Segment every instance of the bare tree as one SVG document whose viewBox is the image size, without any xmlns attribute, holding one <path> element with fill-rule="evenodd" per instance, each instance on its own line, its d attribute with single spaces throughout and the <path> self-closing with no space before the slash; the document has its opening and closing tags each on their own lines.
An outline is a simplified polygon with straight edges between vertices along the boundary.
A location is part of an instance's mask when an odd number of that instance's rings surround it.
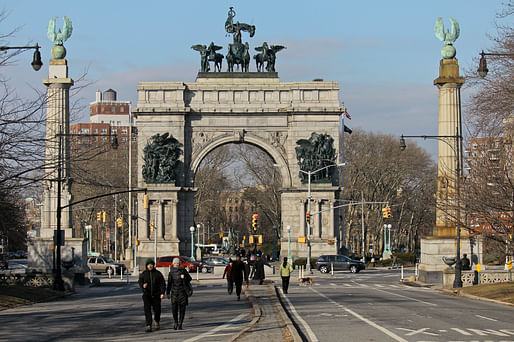
<svg viewBox="0 0 514 342">
<path fill-rule="evenodd" d="M 463 207 L 466 213 L 466 218 L 463 223 L 470 230 L 484 235 L 487 239 L 499 242 L 490 245 L 504 253 L 506 244 L 512 244 L 514 195 L 514 168 L 513 151 L 514 113 L 514 30 L 511 25 L 497 24 L 497 33 L 489 37 L 493 45 L 486 50 L 499 56 L 487 56 L 489 72 L 485 78 L 480 78 L 474 69 L 466 71 L 467 82 L 473 94 L 465 106 L 469 130 L 467 167 L 470 172 L 464 180 Z M 513 17 L 514 1 L 509 0 L 497 16 L 498 19 Z"/>
<path fill-rule="evenodd" d="M 391 136 L 364 132 L 356 129 L 345 143 L 345 157 L 347 164 L 345 171 L 345 200 L 356 202 L 361 202 L 361 197 L 366 202 L 388 202 L 392 210 L 392 218 L 388 220 L 383 219 L 381 210 L 386 204 L 372 203 L 365 204 L 363 214 L 360 204 L 347 207 L 345 215 L 345 241 L 350 249 L 360 254 L 362 247 L 362 217 L 364 217 L 364 224 L 366 241 L 373 245 L 373 253 L 381 253 L 383 245 L 383 223 L 391 223 L 393 227 L 393 246 L 414 250 L 419 236 L 430 232 L 434 221 L 435 165 L 426 152 L 412 142 L 405 151 L 400 152 L 398 138 Z M 367 252 L 369 246 L 364 246 Z"/>
</svg>

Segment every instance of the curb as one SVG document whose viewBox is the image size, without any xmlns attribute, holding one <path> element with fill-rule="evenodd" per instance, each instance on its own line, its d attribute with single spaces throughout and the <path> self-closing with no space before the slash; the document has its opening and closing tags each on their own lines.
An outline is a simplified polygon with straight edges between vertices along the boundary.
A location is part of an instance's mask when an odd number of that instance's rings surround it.
<svg viewBox="0 0 514 342">
<path fill-rule="evenodd" d="M 303 342 L 303 341 L 302 337 L 301 337 L 289 316 L 286 312 L 283 306 L 283 301 L 282 301 L 280 292 L 278 286 L 274 286 L 276 296 L 275 298 L 278 302 L 279 303 L 275 303 L 278 310 L 281 317 L 292 337 L 294 342 Z"/>
<path fill-rule="evenodd" d="M 477 296 L 469 294 L 463 293 L 461 291 L 447 290 L 446 289 L 441 291 L 449 295 L 461 297 L 476 300 L 484 301 L 497 304 L 510 306 L 514 307 L 514 304 L 493 299 L 482 297 Z"/>
<path fill-rule="evenodd" d="M 262 315 L 262 311 L 254 296 L 249 288 L 246 288 L 244 292 L 244 293 L 247 297 L 248 302 L 250 306 L 253 311 L 253 318 L 249 324 L 248 326 L 243 329 L 229 340 L 229 342 L 234 342 L 251 329 L 252 329 L 255 324 L 259 321 Z"/>
</svg>

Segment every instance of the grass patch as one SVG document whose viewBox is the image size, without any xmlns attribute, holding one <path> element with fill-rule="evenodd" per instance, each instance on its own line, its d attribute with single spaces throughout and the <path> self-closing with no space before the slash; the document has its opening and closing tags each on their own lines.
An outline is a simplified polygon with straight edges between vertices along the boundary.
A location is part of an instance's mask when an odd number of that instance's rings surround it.
<svg viewBox="0 0 514 342">
<path fill-rule="evenodd" d="M 460 290 L 461 293 L 492 299 L 508 303 L 514 304 L 514 281 L 499 283 L 491 284 L 483 284 L 475 286 L 466 287 Z"/>
<path fill-rule="evenodd" d="M 62 292 L 53 290 L 48 288 L 38 288 L 16 285 L 10 286 L 0 286 L 0 310 L 3 310 L 21 305 L 31 304 L 52 297 L 58 296 L 62 296 L 64 294 Z"/>
</svg>

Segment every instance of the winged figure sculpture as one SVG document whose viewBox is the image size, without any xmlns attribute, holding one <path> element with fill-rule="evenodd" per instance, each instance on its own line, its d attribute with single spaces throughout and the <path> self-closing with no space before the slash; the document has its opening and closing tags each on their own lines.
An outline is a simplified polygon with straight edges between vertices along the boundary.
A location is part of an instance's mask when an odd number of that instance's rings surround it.
<svg viewBox="0 0 514 342">
<path fill-rule="evenodd" d="M 459 37 L 460 31 L 459 24 L 454 18 L 450 18 L 452 25 L 452 30 L 444 30 L 443 18 L 437 18 L 434 29 L 435 35 L 439 40 L 443 42 L 447 45 L 452 45 Z"/>
<path fill-rule="evenodd" d="M 72 23 L 70 19 L 64 16 L 64 21 L 62 29 L 62 32 L 60 28 L 56 33 L 55 26 L 55 22 L 57 17 L 52 18 L 48 24 L 47 33 L 48 38 L 56 45 L 63 45 L 63 42 L 67 40 L 71 36 L 72 32 Z"/>
<path fill-rule="evenodd" d="M 452 18 L 450 18 L 451 24 L 451 30 L 445 30 L 442 18 L 438 18 L 435 25 L 434 30 L 435 36 L 444 43 L 444 45 L 441 52 L 444 59 L 454 58 L 456 54 L 456 50 L 453 46 L 453 44 L 460 35 L 460 28 L 458 22 Z"/>
</svg>

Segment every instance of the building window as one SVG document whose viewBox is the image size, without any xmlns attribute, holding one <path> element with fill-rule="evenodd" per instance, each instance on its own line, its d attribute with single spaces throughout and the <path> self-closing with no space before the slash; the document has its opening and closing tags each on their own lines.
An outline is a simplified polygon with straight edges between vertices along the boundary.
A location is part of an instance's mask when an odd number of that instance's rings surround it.
<svg viewBox="0 0 514 342">
<path fill-rule="evenodd" d="M 98 133 L 98 129 L 96 127 L 94 130 L 94 133 Z"/>
<path fill-rule="evenodd" d="M 117 129 L 111 129 L 111 133 L 114 134 L 118 133 L 117 132 Z"/>
<path fill-rule="evenodd" d="M 111 112 L 114 113 L 115 111 L 115 107 L 111 107 Z"/>
<path fill-rule="evenodd" d="M 117 126 L 121 126 L 121 121 L 117 121 Z"/>
<path fill-rule="evenodd" d="M 106 128 L 102 128 L 101 131 L 102 134 L 107 134 L 107 129 Z"/>
<path fill-rule="evenodd" d="M 128 138 L 127 140 L 127 137 L 122 137 L 121 140 L 123 142 L 127 142 Z"/>
<path fill-rule="evenodd" d="M 122 129 L 121 132 L 123 135 L 126 135 L 128 131 L 126 130 L 128 129 Z"/>
</svg>

